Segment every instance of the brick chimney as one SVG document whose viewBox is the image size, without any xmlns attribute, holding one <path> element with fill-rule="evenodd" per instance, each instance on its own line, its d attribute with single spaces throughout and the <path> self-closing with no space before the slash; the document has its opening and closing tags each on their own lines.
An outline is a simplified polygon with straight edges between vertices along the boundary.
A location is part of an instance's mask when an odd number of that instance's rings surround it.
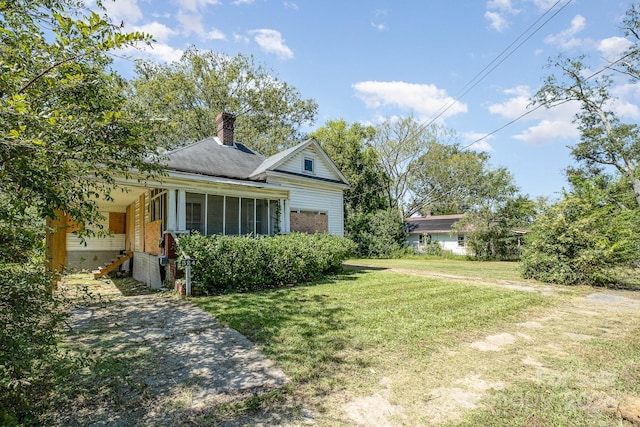
<svg viewBox="0 0 640 427">
<path fill-rule="evenodd" d="M 223 112 L 218 114 L 216 118 L 217 126 L 217 135 L 221 142 L 225 145 L 233 146 L 234 142 L 234 128 L 235 116 L 228 113 Z"/>
</svg>

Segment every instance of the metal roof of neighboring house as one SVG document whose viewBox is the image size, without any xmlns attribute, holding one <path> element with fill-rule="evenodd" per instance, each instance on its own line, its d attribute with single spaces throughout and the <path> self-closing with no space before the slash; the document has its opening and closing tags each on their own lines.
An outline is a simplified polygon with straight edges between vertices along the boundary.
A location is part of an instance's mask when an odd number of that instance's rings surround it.
<svg viewBox="0 0 640 427">
<path fill-rule="evenodd" d="M 238 142 L 233 145 L 223 145 L 217 137 L 211 137 L 166 153 L 168 160 L 166 164 L 169 170 L 219 177 L 260 181 L 265 179 L 251 178 L 253 172 L 265 161 L 265 157 L 253 151 Z"/>
<path fill-rule="evenodd" d="M 451 232 L 453 224 L 465 216 L 465 214 L 455 214 L 453 215 L 438 215 L 422 217 L 414 217 L 406 219 L 407 227 L 409 233 L 417 233 L 421 234 L 426 233 L 438 233 Z"/>
</svg>

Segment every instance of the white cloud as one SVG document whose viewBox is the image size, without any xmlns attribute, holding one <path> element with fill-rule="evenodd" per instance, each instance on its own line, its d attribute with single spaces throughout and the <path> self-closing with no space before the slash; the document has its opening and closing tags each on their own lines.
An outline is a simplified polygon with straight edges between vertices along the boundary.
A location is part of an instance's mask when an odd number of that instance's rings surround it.
<svg viewBox="0 0 640 427">
<path fill-rule="evenodd" d="M 202 15 L 198 14 L 189 14 L 179 11 L 175 18 L 181 23 L 183 35 L 184 34 L 188 36 L 192 33 L 201 35 L 205 33 L 204 28 L 202 22 Z"/>
<path fill-rule="evenodd" d="M 356 82 L 352 87 L 356 90 L 356 96 L 364 102 L 367 108 L 376 109 L 386 107 L 395 107 L 413 112 L 422 118 L 431 118 L 438 114 L 446 106 L 452 105 L 441 117 L 445 118 L 467 111 L 467 105 L 459 102 L 455 102 L 454 98 L 448 96 L 445 90 L 439 89 L 434 85 L 422 84 L 416 84 L 398 81 L 385 82 L 375 81 Z"/>
<path fill-rule="evenodd" d="M 388 25 L 385 23 L 380 21 L 381 17 L 386 17 L 388 13 L 388 11 L 383 9 L 376 9 L 374 12 L 374 17 L 370 24 L 374 28 L 379 31 L 385 31 L 388 29 Z"/>
<path fill-rule="evenodd" d="M 487 134 L 473 132 L 469 132 L 464 134 L 464 141 L 463 145 L 468 147 L 468 149 L 475 151 L 489 152 L 494 151 L 493 147 L 487 142 L 494 137 L 485 135 Z"/>
<path fill-rule="evenodd" d="M 220 4 L 220 0 L 176 0 L 176 2 L 179 7 L 191 12 L 198 12 L 206 8 L 207 5 L 213 5 Z"/>
<path fill-rule="evenodd" d="M 486 19 L 490 21 L 490 27 L 494 29 L 499 32 L 503 31 L 508 25 L 508 24 L 504 17 L 500 13 L 491 11 L 487 11 L 484 15 Z"/>
<path fill-rule="evenodd" d="M 146 33 L 152 35 L 154 39 L 158 42 L 166 42 L 170 36 L 178 35 L 178 31 L 172 29 L 161 23 L 155 22 L 150 23 L 138 26 L 134 26 L 131 31 L 137 31 Z"/>
<path fill-rule="evenodd" d="M 547 36 L 543 41 L 548 44 L 556 45 L 563 49 L 570 49 L 579 46 L 583 43 L 582 39 L 575 37 L 575 35 L 582 31 L 586 26 L 586 19 L 581 15 L 577 15 L 572 19 L 570 27 L 557 34 Z"/>
<path fill-rule="evenodd" d="M 234 5 L 250 4 L 254 3 L 254 0 L 235 0 L 231 3 Z"/>
<path fill-rule="evenodd" d="M 597 48 L 601 53 L 605 60 L 610 61 L 615 61 L 622 57 L 624 53 L 633 43 L 625 38 L 621 37 L 612 37 L 601 40 L 598 44 Z"/>
<path fill-rule="evenodd" d="M 509 121 L 518 119 L 537 122 L 514 137 L 514 138 L 533 145 L 539 145 L 559 139 L 575 139 L 580 135 L 573 121 L 574 117 L 579 108 L 578 104 L 573 102 L 562 104 L 551 109 L 539 108 L 524 116 L 528 111 L 533 111 L 530 105 L 532 93 L 528 86 L 516 86 L 503 92 L 511 97 L 501 103 L 490 104 L 488 108 L 490 113 L 499 115 Z"/>
<path fill-rule="evenodd" d="M 575 139 L 579 137 L 579 132 L 574 124 L 569 119 L 569 121 L 562 119 L 559 120 L 545 119 L 530 127 L 519 134 L 513 137 L 517 139 L 532 145 L 541 145 L 548 142 L 560 139 Z"/>
<path fill-rule="evenodd" d="M 249 34 L 253 35 L 256 43 L 266 52 L 275 54 L 282 59 L 290 59 L 294 57 L 293 51 L 285 45 L 284 40 L 280 32 L 272 29 L 257 29 L 249 32 Z"/>
<path fill-rule="evenodd" d="M 107 14 L 117 26 L 120 22 L 133 23 L 137 22 L 143 18 L 143 13 L 137 4 L 137 0 L 119 0 L 117 1 L 109 1 L 103 2 L 103 5 L 106 9 Z"/>
<path fill-rule="evenodd" d="M 212 28 L 212 29 L 204 34 L 204 38 L 208 40 L 226 40 L 226 35 L 221 31 L 215 28 Z"/>
<path fill-rule="evenodd" d="M 371 26 L 377 30 L 380 31 L 384 31 L 388 29 L 389 28 L 385 25 L 387 24 L 371 22 Z"/>
<path fill-rule="evenodd" d="M 233 33 L 233 36 L 234 42 L 241 43 L 249 43 L 250 41 L 251 40 L 247 37 L 243 35 L 235 33 Z"/>
<path fill-rule="evenodd" d="M 487 9 L 495 9 L 512 12 L 514 11 L 514 9 L 511 3 L 511 0 L 489 0 L 487 3 Z"/>
<path fill-rule="evenodd" d="M 284 3 L 283 3 L 285 8 L 293 10 L 299 10 L 299 8 L 297 4 L 293 2 L 288 1 L 284 1 Z"/>
<path fill-rule="evenodd" d="M 174 48 L 164 43 L 155 43 L 151 45 L 153 46 L 141 45 L 136 48 L 130 47 L 121 50 L 122 54 L 131 56 L 137 58 L 150 58 L 152 59 L 170 63 L 179 60 L 182 56 L 184 52 L 183 50 Z"/>
</svg>

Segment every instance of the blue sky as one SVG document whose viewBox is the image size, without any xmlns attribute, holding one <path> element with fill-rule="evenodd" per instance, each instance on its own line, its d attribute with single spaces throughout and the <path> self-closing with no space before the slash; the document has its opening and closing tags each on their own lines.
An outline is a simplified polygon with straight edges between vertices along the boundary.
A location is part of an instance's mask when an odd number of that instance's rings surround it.
<svg viewBox="0 0 640 427">
<path fill-rule="evenodd" d="M 545 68 L 549 58 L 562 53 L 572 56 L 587 54 L 594 71 L 603 65 L 605 60 L 616 60 L 628 45 L 620 30 L 621 21 L 632 0 L 475 0 L 355 1 L 341 0 L 104 0 L 111 18 L 129 31 L 137 30 L 153 34 L 156 42 L 151 50 L 125 52 L 133 58 L 147 58 L 160 62 L 177 60 L 189 45 L 234 56 L 240 52 L 252 55 L 281 79 L 299 90 L 302 98 L 313 98 L 319 105 L 318 119 L 310 131 L 333 119 L 372 124 L 410 115 L 423 122 L 437 121 L 456 131 L 462 144 L 470 144 L 500 128 L 525 112 L 530 98 L 551 70 Z M 566 183 L 563 170 L 572 163 L 567 146 L 578 141 L 579 135 L 571 121 L 577 106 L 566 103 L 560 110 L 539 110 L 474 144 L 469 149 L 489 151 L 492 165 L 508 168 L 522 192 L 532 197 L 545 196 L 556 197 Z M 622 80 L 616 90 L 615 108 L 626 121 L 637 122 L 640 118 L 640 86 Z M 116 58 L 115 67 L 126 77 L 132 77 L 133 62 Z M 487 66 L 493 68 L 480 81 L 476 78 Z M 500 54 L 512 44 L 509 54 Z M 450 108 L 439 116 L 444 107 Z"/>
</svg>

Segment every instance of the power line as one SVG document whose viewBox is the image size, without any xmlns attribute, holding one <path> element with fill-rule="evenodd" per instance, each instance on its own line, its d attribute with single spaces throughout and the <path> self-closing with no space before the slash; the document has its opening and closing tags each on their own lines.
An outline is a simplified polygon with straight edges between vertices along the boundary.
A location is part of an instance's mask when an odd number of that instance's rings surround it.
<svg viewBox="0 0 640 427">
<path fill-rule="evenodd" d="M 462 147 L 463 150 L 468 148 L 477 143 L 482 141 L 514 123 L 529 115 L 536 111 L 540 108 L 547 105 L 543 104 L 538 104 L 535 108 L 526 111 L 517 117 L 489 133 Z M 593 78 L 602 73 L 606 70 L 611 68 L 611 66 L 623 61 L 630 56 L 635 54 L 637 52 L 633 51 L 624 55 L 615 61 L 602 67 L 602 68 L 588 76 L 584 78 L 584 81 L 587 81 Z M 567 89 L 575 88 L 577 86 L 574 85 Z"/>
<path fill-rule="evenodd" d="M 563 0 L 558 0 L 551 6 L 526 29 L 511 43 L 504 49 L 488 64 L 471 79 L 461 90 L 461 94 L 457 95 L 448 105 L 444 105 L 437 113 L 435 117 L 430 120 L 425 126 L 426 127 L 433 123 L 457 103 L 483 80 L 494 70 L 513 54 L 526 42 L 534 35 L 538 32 L 552 19 L 571 3 L 574 0 L 569 0 L 559 9 L 532 32 L 514 48 L 509 50 L 521 39 L 536 25 L 559 4 Z"/>
</svg>

